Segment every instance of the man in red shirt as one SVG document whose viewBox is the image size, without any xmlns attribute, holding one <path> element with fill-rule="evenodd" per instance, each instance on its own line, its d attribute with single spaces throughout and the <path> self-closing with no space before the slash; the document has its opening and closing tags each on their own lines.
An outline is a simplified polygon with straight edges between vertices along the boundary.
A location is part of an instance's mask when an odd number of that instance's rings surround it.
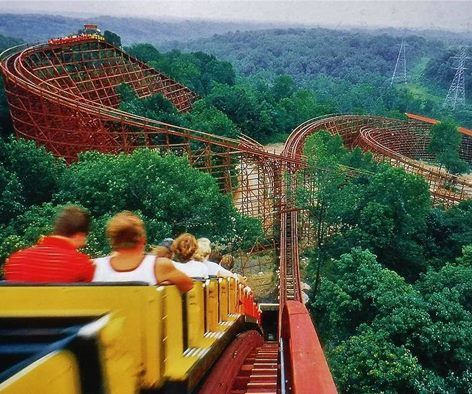
<svg viewBox="0 0 472 394">
<path fill-rule="evenodd" d="M 5 277 L 8 281 L 61 283 L 72 282 L 91 282 L 94 272 L 94 267 L 89 257 L 76 250 L 86 245 L 86 238 L 89 232 L 90 220 L 89 214 L 77 206 L 66 206 L 58 216 L 55 222 L 53 234 L 42 238 L 37 244 L 29 248 L 13 253 L 8 259 L 4 268 Z"/>
</svg>

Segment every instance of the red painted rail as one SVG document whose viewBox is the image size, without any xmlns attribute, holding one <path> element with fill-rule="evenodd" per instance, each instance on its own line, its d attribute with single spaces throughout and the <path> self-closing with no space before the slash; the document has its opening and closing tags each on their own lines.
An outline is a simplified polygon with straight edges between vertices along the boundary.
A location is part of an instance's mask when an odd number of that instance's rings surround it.
<svg viewBox="0 0 472 394">
<path fill-rule="evenodd" d="M 287 379 L 290 385 L 289 390 L 295 393 L 336 393 L 337 391 L 320 343 L 308 310 L 301 302 L 289 300 L 285 302 L 282 314 L 282 339 L 284 343 L 284 350 L 285 362 L 289 364 Z"/>
<path fill-rule="evenodd" d="M 435 119 L 415 114 L 407 113 L 404 114 L 410 119 L 434 125 L 438 123 L 439 121 Z M 458 127 L 459 132 L 463 134 L 468 136 L 472 136 L 472 130 L 462 127 Z"/>
</svg>

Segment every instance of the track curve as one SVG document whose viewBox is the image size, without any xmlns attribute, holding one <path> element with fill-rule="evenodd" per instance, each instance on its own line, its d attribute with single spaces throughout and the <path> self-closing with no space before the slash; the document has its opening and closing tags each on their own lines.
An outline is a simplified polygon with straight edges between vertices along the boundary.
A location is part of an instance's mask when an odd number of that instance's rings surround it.
<svg viewBox="0 0 472 394">
<path fill-rule="evenodd" d="M 306 139 L 311 135 L 319 131 L 324 130 L 334 135 L 340 135 L 345 145 L 350 148 L 359 147 L 372 153 L 375 158 L 380 161 L 386 161 L 395 166 L 401 167 L 408 171 L 424 177 L 430 186 L 430 190 L 434 201 L 448 205 L 467 199 L 472 198 L 472 181 L 466 177 L 453 175 L 444 170 L 430 164 L 434 158 L 428 151 L 429 137 L 429 128 L 437 121 L 407 113 L 408 121 L 373 116 L 357 115 L 330 115 L 309 120 L 299 126 L 291 133 L 286 142 L 283 153 L 285 157 L 295 159 L 303 166 L 303 147 Z M 460 156 L 472 164 L 472 131 L 460 127 L 462 138 Z"/>
<path fill-rule="evenodd" d="M 260 144 L 244 136 L 238 139 L 228 138 L 164 123 L 122 111 L 118 109 L 120 98 L 115 89 L 122 83 L 129 85 L 139 97 L 146 97 L 160 92 L 181 112 L 189 111 L 196 96 L 194 92 L 118 49 L 101 40 L 91 39 L 78 43 L 55 45 L 41 44 L 11 48 L 0 55 L 2 73 L 15 133 L 19 136 L 33 140 L 44 146 L 55 155 L 72 163 L 82 151 L 95 150 L 105 153 L 130 152 L 136 148 L 147 147 L 163 152 L 170 151 L 187 156 L 190 164 L 214 175 L 224 191 L 235 195 L 235 202 L 242 212 L 262 219 L 267 230 L 272 226 L 274 205 L 271 201 L 274 197 L 273 185 L 274 161 L 279 160 L 277 155 L 266 152 Z M 262 186 L 255 183 L 259 178 Z"/>
</svg>

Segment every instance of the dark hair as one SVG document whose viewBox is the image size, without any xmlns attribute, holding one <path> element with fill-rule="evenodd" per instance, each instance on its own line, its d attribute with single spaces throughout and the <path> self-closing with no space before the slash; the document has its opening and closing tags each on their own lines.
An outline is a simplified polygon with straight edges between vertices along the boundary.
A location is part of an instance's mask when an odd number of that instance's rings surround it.
<svg viewBox="0 0 472 394">
<path fill-rule="evenodd" d="M 77 206 L 71 205 L 66 207 L 60 212 L 59 212 L 56 218 L 54 226 L 54 234 L 67 237 L 70 237 L 78 233 L 83 233 L 88 234 L 90 226 L 90 216 L 88 212 Z"/>
<path fill-rule="evenodd" d="M 213 248 L 208 259 L 212 262 L 218 263 L 219 264 L 223 256 L 222 251 L 216 248 Z"/>
</svg>

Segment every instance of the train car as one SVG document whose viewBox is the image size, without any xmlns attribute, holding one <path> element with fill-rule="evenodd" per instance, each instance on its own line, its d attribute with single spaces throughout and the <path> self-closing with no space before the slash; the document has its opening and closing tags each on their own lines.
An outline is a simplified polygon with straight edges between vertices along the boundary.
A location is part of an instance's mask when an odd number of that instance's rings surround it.
<svg viewBox="0 0 472 394">
<path fill-rule="evenodd" d="M 72 35 L 64 37 L 58 38 L 49 39 L 48 44 L 52 46 L 56 46 L 70 44 L 74 44 L 76 43 L 90 41 L 90 40 L 105 41 L 104 37 L 98 34 L 80 34 L 76 35 Z"/>
<path fill-rule="evenodd" d="M 112 284 L 106 283 L 33 285 L 2 282 L 0 291 L 0 394 L 43 393 L 52 394 L 166 392 L 197 392 L 208 372 L 231 342 L 241 333 L 250 332 L 262 341 L 259 309 L 251 292 L 233 278 L 214 278 L 204 281 L 196 281 L 192 290 L 182 296 L 175 286 L 150 286 L 139 283 Z"/>
<path fill-rule="evenodd" d="M 48 45 L 56 46 L 60 45 L 71 44 L 88 41 L 92 40 L 105 41 L 105 39 L 100 30 L 96 24 L 84 24 L 83 29 L 78 30 L 77 34 L 73 34 L 63 37 L 57 38 L 53 38 L 48 40 Z"/>
</svg>

